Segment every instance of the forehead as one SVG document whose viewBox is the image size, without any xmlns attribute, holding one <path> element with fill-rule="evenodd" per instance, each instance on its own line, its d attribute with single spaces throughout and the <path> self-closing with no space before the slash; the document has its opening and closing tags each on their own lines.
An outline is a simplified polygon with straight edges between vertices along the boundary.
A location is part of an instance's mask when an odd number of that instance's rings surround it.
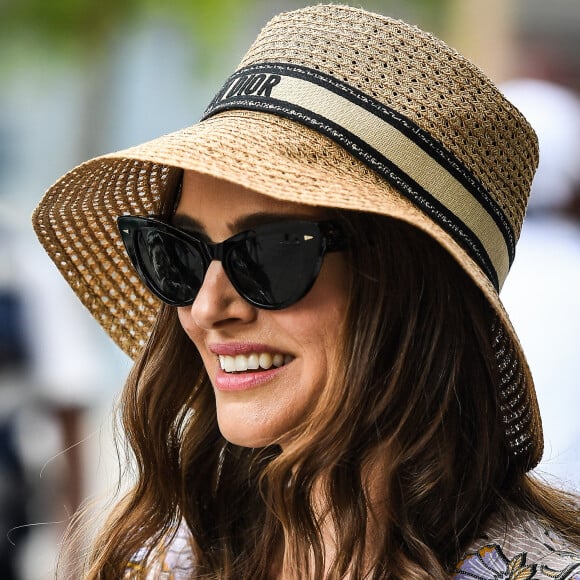
<svg viewBox="0 0 580 580">
<path fill-rule="evenodd" d="M 182 191 L 176 213 L 193 217 L 208 226 L 235 222 L 244 217 L 255 214 L 271 214 L 277 216 L 297 217 L 311 219 L 321 219 L 329 213 L 327 209 L 275 199 L 230 182 L 194 172 L 184 171 Z"/>
</svg>

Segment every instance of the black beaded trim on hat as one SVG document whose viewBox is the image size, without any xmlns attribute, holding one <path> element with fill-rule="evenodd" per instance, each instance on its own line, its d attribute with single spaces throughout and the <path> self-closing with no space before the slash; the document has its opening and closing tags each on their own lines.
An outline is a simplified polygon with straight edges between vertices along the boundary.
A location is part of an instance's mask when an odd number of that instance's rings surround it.
<svg viewBox="0 0 580 580">
<path fill-rule="evenodd" d="M 503 211 L 465 165 L 428 133 L 404 116 L 362 92 L 320 71 L 290 64 L 264 63 L 240 69 L 229 78 L 203 114 L 202 120 L 223 111 L 235 109 L 255 110 L 279 115 L 294 120 L 330 137 L 387 180 L 452 235 L 479 265 L 498 291 L 506 276 L 515 254 L 515 235 Z"/>
</svg>

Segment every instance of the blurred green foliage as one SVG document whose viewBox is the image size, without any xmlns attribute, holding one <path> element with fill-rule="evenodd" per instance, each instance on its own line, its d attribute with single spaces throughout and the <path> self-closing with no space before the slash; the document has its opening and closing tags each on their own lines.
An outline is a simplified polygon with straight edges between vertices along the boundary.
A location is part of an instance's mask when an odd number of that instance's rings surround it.
<svg viewBox="0 0 580 580">
<path fill-rule="evenodd" d="M 276 2 L 269 0 L 0 0 L 0 51 L 3 69 L 28 58 L 67 60 L 94 61 L 130 26 L 138 26 L 156 17 L 190 31 L 197 53 L 204 56 L 199 61 L 200 72 L 220 56 L 220 50 L 227 50 L 229 40 L 237 27 L 248 24 L 248 14 L 270 16 L 279 11 L 292 9 L 316 2 L 316 0 L 280 0 Z M 431 24 L 435 30 L 439 27 L 447 0 L 363 0 L 354 4 L 374 11 L 396 15 L 401 12 L 422 14 L 420 25 Z"/>
</svg>

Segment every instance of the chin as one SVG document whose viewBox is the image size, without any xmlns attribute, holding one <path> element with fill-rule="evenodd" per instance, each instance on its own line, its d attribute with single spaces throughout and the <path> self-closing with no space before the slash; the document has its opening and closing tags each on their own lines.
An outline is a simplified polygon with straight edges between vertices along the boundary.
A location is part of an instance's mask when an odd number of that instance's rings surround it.
<svg viewBox="0 0 580 580">
<path fill-rule="evenodd" d="M 234 433 L 232 434 L 227 432 L 221 431 L 224 438 L 230 443 L 239 447 L 254 448 L 262 448 L 275 443 L 273 438 L 250 436 L 251 435 L 245 436 L 239 433 Z"/>
<path fill-rule="evenodd" d="M 239 425 L 224 425 L 218 422 L 218 426 L 223 437 L 230 443 L 237 446 L 249 448 L 261 448 L 280 443 L 283 433 L 274 432 L 268 432 L 262 429 L 241 429 Z"/>
</svg>

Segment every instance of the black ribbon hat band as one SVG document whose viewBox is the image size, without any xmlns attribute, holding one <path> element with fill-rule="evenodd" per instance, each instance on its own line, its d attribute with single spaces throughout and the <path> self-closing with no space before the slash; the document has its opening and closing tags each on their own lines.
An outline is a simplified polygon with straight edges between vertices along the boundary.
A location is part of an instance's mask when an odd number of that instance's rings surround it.
<svg viewBox="0 0 580 580">
<path fill-rule="evenodd" d="M 240 69 L 230 77 L 203 114 L 202 120 L 223 111 L 235 109 L 248 109 L 280 115 L 301 123 L 331 138 L 385 178 L 451 235 L 481 267 L 496 289 L 500 289 L 506 277 L 515 254 L 515 235 L 502 210 L 466 166 L 428 133 L 404 116 L 362 92 L 320 71 L 290 64 L 266 63 Z"/>
</svg>

